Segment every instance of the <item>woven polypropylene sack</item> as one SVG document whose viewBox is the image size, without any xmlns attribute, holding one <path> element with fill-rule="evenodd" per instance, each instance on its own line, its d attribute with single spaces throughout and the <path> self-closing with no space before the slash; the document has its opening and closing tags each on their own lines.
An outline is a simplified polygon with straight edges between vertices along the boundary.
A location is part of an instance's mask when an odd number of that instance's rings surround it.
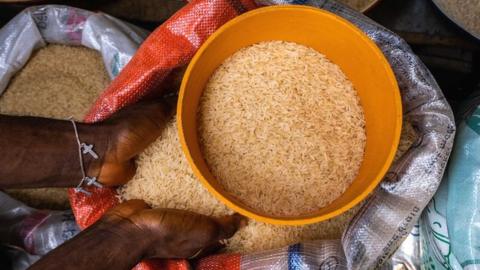
<svg viewBox="0 0 480 270">
<path fill-rule="evenodd" d="M 239 14 L 255 7 L 252 1 L 244 0 L 240 1 L 220 0 L 199 0 L 190 3 L 152 33 L 139 49 L 137 53 L 128 64 L 101 95 L 85 119 L 86 122 L 92 122 L 101 121 L 120 109 L 137 101 L 147 95 L 160 90 L 164 81 L 174 69 L 186 65 L 200 46 L 218 27 Z M 90 225 L 103 215 L 105 211 L 118 203 L 115 190 L 111 188 L 99 188 L 86 188 L 93 193 L 90 197 L 81 193 L 75 193 L 72 188 L 69 194 L 75 215 L 80 226 L 84 228 Z"/>
<path fill-rule="evenodd" d="M 452 148 L 455 131 L 455 123 L 451 109 L 437 83 L 426 67 L 412 51 L 406 42 L 396 35 L 363 15 L 335 1 L 323 0 L 257 0 L 258 4 L 270 5 L 275 4 L 302 3 L 332 12 L 346 19 L 358 27 L 377 44 L 389 62 L 395 74 L 402 96 L 404 119 L 412 124 L 417 134 L 417 139 L 407 152 L 392 165 L 382 182 L 366 201 L 364 205 L 350 223 L 340 240 L 321 240 L 293 245 L 285 248 L 241 256 L 239 267 L 230 269 L 300 269 L 304 270 L 323 269 L 411 269 L 407 258 L 401 258 L 412 254 L 411 250 L 401 250 L 395 261 L 389 259 L 417 223 L 420 214 L 436 191 L 442 178 Z M 201 270 L 207 270 L 212 265 L 219 265 L 229 257 L 206 257 L 199 265 Z"/>
<path fill-rule="evenodd" d="M 46 5 L 27 8 L 16 16 L 0 29 L 0 40 L 2 44 L 0 48 L 0 95 L 5 90 L 10 80 L 27 62 L 34 51 L 51 43 L 79 46 L 84 46 L 99 51 L 102 57 L 108 74 L 111 79 L 117 76 L 120 70 L 128 63 L 139 46 L 146 37 L 148 32 L 137 27 L 121 21 L 105 14 L 92 12 L 72 7 L 56 5 Z"/>
<path fill-rule="evenodd" d="M 451 109 L 431 74 L 401 38 L 357 12 L 333 1 L 321 0 L 315 1 L 257 0 L 258 4 L 267 4 L 303 3 L 330 11 L 352 22 L 368 35 L 381 49 L 394 70 L 402 95 L 405 117 L 417 131 L 419 138 L 411 148 L 392 166 L 383 182 L 375 191 L 345 232 L 342 240 L 320 241 L 293 245 L 282 249 L 247 255 L 218 255 L 199 261 L 198 268 L 203 270 L 228 269 L 373 269 L 384 263 L 408 234 L 423 209 L 436 190 L 444 171 L 452 146 L 455 127 Z M 148 95 L 163 91 L 165 80 L 172 71 L 187 64 L 201 44 L 220 26 L 237 15 L 255 7 L 254 3 L 249 0 L 197 0 L 191 2 L 156 30 L 145 42 L 132 60 L 97 101 L 85 121 L 91 122 L 103 120 L 120 109 Z M 92 197 L 70 192 L 71 201 L 80 226 L 85 227 L 96 221 L 108 209 L 118 203 L 115 191 L 111 189 L 92 189 Z M 189 266 L 183 261 L 157 261 L 137 266 L 146 269 L 165 267 L 171 269 L 184 269 Z"/>
<path fill-rule="evenodd" d="M 162 90 L 162 85 L 172 71 L 187 64 L 204 41 L 219 27 L 231 19 L 248 10 L 256 7 L 252 0 L 198 0 L 190 3 L 180 10 L 151 34 L 139 49 L 137 53 L 119 75 L 100 96 L 85 119 L 86 122 L 92 122 L 101 121 L 120 109 L 139 100 L 143 97 Z M 68 190 L 73 211 L 80 226 L 84 228 L 90 225 L 100 218 L 107 210 L 119 203 L 115 189 L 105 188 L 100 189 L 90 188 L 91 195 L 87 196 L 81 193 L 77 193 L 72 189 Z M 188 264 L 184 261 L 170 261 L 150 260 L 136 265 L 136 269 L 188 269 Z"/>
<path fill-rule="evenodd" d="M 6 88 L 10 80 L 28 61 L 34 51 L 43 47 L 50 43 L 77 46 L 84 46 L 98 51 L 101 55 L 107 72 L 110 78 L 114 79 L 123 68 L 130 60 L 148 34 L 148 32 L 135 26 L 102 13 L 96 13 L 72 7 L 57 5 L 47 5 L 45 6 L 37 6 L 26 9 L 20 13 L 0 29 L 0 40 L 2 44 L 0 48 L 0 96 Z M 115 193 L 108 193 L 96 202 L 105 208 L 111 206 L 112 197 Z M 172 269 L 184 269 L 184 263 L 170 262 L 163 262 L 164 265 L 180 265 L 180 267 L 168 267 Z M 89 212 L 89 208 L 82 208 L 74 203 L 71 208 L 79 213 L 83 211 Z"/>
</svg>

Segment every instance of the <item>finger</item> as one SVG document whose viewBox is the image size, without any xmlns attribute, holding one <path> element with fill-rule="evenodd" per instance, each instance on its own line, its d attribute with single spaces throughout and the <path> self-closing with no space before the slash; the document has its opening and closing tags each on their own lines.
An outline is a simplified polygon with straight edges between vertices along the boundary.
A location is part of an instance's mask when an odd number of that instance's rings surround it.
<svg viewBox="0 0 480 270">
<path fill-rule="evenodd" d="M 166 123 L 172 119 L 174 115 L 176 108 L 176 103 L 178 99 L 178 96 L 172 96 L 165 96 L 160 99 L 155 100 L 155 102 L 148 104 L 149 109 L 143 112 L 147 113 L 151 121 L 155 123 L 157 128 L 161 131 L 165 127 Z"/>
<path fill-rule="evenodd" d="M 220 231 L 218 237 L 218 241 L 230 238 L 231 237 L 240 229 L 244 227 L 248 224 L 248 219 L 245 217 L 239 214 L 235 213 L 235 214 L 228 216 L 221 217 L 216 219 L 218 223 L 221 226 Z"/>
<path fill-rule="evenodd" d="M 168 116 L 170 113 L 170 106 L 166 105 L 161 95 L 160 97 L 153 98 L 148 100 L 144 100 L 127 106 L 112 115 L 108 120 L 112 121 L 113 120 L 141 117 L 146 114 L 154 116 L 155 118 Z"/>
<path fill-rule="evenodd" d="M 117 155 L 122 157 L 123 160 L 135 158 L 140 153 L 152 143 L 161 135 L 172 116 L 169 115 L 171 110 L 163 101 L 159 100 L 149 102 L 140 104 L 129 112 L 124 118 L 118 118 L 119 123 L 124 122 L 123 124 L 120 124 L 121 129 L 117 134 L 117 145 L 121 146 L 117 152 Z"/>
<path fill-rule="evenodd" d="M 169 116 L 173 115 L 177 108 L 178 95 L 176 93 L 172 93 L 172 94 L 165 95 L 163 98 L 163 103 L 166 108 L 167 114 Z"/>
</svg>

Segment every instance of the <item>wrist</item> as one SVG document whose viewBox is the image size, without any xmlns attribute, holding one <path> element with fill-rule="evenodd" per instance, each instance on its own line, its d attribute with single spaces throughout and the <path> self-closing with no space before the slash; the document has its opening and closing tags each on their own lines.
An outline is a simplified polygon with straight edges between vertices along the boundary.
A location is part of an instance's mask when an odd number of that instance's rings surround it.
<svg viewBox="0 0 480 270">
<path fill-rule="evenodd" d="M 99 178 L 102 167 L 105 160 L 105 156 L 109 146 L 110 130 L 106 125 L 100 124 L 92 124 L 76 123 L 78 132 L 79 134 L 80 142 L 92 147 L 91 152 L 92 150 L 97 157 L 98 158 L 94 158 L 94 156 L 88 152 L 86 153 L 82 153 L 83 163 L 85 170 L 86 176 Z"/>
<path fill-rule="evenodd" d="M 50 187 L 75 187 L 80 181 L 82 177 L 82 172 L 80 164 L 78 144 L 72 123 L 68 121 L 31 117 L 0 116 L 0 127 L 5 127 L 0 136 L 0 148 L 7 150 L 0 156 L 0 188 L 27 188 Z M 103 132 L 96 132 L 96 125 L 91 125 L 76 123 L 81 141 L 95 145 L 95 150 L 99 156 L 99 160 L 95 160 L 91 157 L 82 154 L 86 175 L 94 177 L 98 172 L 98 168 L 101 164 L 108 141 Z"/>
</svg>

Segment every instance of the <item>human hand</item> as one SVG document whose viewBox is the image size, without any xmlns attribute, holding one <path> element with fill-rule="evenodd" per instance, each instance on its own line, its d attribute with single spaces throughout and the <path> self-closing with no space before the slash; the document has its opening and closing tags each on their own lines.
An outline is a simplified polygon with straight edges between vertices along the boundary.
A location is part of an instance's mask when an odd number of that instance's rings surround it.
<svg viewBox="0 0 480 270">
<path fill-rule="evenodd" d="M 136 171 L 135 158 L 140 153 L 159 137 L 166 123 L 172 115 L 174 108 L 174 100 L 155 100 L 157 101 L 144 102 L 131 106 L 120 111 L 107 120 L 96 125 L 98 133 L 107 133 L 108 143 L 102 164 L 98 167 L 93 167 L 87 175 L 96 175 L 100 182 L 108 186 L 115 186 L 124 184 L 134 176 Z"/>
<path fill-rule="evenodd" d="M 117 220 L 126 220 L 130 222 L 135 233 L 144 243 L 138 246 L 145 247 L 145 258 L 181 258 L 188 259 L 200 257 L 207 255 L 212 252 L 216 251 L 223 246 L 222 241 L 233 236 L 238 229 L 245 226 L 248 223 L 246 218 L 238 214 L 216 218 L 176 209 L 150 209 L 144 201 L 140 200 L 131 200 L 119 205 L 107 212 L 102 219 L 108 222 L 114 222 Z"/>
<path fill-rule="evenodd" d="M 44 270 L 64 268 L 73 269 L 131 269 L 142 260 L 153 258 L 167 259 L 174 258 L 190 259 L 202 257 L 220 246 L 219 241 L 231 237 L 238 229 L 246 224 L 246 219 L 238 214 L 217 218 L 208 217 L 187 211 L 168 209 L 150 209 L 142 200 L 131 200 L 118 205 L 105 214 L 102 218 L 73 238 L 44 256 L 29 269 L 40 269 Z"/>
</svg>

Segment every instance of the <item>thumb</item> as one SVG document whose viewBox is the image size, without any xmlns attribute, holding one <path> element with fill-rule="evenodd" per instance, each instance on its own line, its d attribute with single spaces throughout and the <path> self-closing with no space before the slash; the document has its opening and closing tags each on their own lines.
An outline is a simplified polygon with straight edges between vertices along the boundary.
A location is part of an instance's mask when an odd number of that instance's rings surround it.
<svg viewBox="0 0 480 270">
<path fill-rule="evenodd" d="M 235 213 L 235 214 L 218 218 L 216 220 L 217 222 L 220 226 L 220 230 L 218 236 L 218 241 L 230 238 L 240 229 L 244 227 L 248 224 L 248 219 L 245 217 L 237 213 Z"/>
<path fill-rule="evenodd" d="M 141 210 L 147 209 L 151 208 L 142 200 L 134 199 L 136 200 L 130 200 L 122 203 L 116 206 L 106 213 L 111 216 L 117 216 L 125 218 L 127 218 Z"/>
</svg>

